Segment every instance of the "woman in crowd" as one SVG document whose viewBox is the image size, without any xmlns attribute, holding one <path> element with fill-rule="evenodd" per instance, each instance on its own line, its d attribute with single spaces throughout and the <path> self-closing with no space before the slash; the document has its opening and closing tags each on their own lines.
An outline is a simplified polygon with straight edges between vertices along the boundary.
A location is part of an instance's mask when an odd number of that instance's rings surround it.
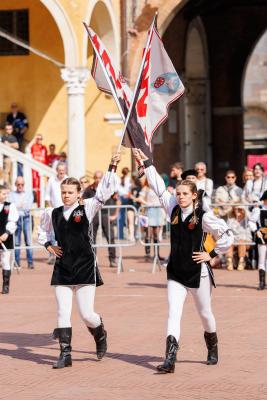
<svg viewBox="0 0 267 400">
<path fill-rule="evenodd" d="M 51 285 L 55 287 L 55 294 L 57 302 L 58 316 L 57 327 L 54 331 L 54 338 L 59 338 L 60 348 L 60 355 L 58 360 L 52 367 L 57 369 L 72 366 L 71 349 L 72 328 L 71 323 L 72 298 L 75 291 L 80 314 L 89 331 L 93 336 L 96 343 L 97 358 L 101 359 L 105 354 L 107 349 L 107 335 L 101 318 L 94 310 L 95 287 L 103 284 L 96 262 L 96 258 L 93 246 L 92 234 L 92 221 L 97 212 L 116 190 L 117 178 L 113 171 L 120 158 L 119 154 L 115 154 L 112 158 L 109 170 L 98 185 L 95 196 L 89 199 L 83 200 L 83 205 L 79 204 L 81 189 L 79 181 L 74 178 L 66 178 L 61 184 L 61 193 L 63 206 L 52 209 L 46 209 L 42 216 L 38 232 L 38 239 L 40 244 L 44 245 L 48 252 L 56 256 L 56 260 L 52 277 Z M 55 234 L 57 245 L 53 245 L 52 239 Z"/>
<path fill-rule="evenodd" d="M 185 299 L 188 292 L 192 294 L 205 331 L 204 336 L 208 351 L 207 364 L 212 365 L 217 364 L 218 358 L 216 323 L 211 307 L 211 292 L 214 281 L 212 272 L 209 264 L 210 260 L 218 254 L 227 251 L 233 242 L 233 235 L 223 220 L 219 219 L 211 212 L 205 212 L 197 206 L 197 188 L 195 184 L 187 180 L 183 181 L 176 186 L 176 195 L 171 195 L 166 189 L 164 183 L 152 163 L 140 149 L 133 149 L 134 155 L 137 161 L 144 164 L 146 176 L 150 187 L 154 190 L 171 221 L 171 251 L 167 268 L 169 312 L 166 345 L 166 357 L 164 362 L 157 367 L 158 371 L 164 373 L 174 372 L 180 334 L 180 323 Z M 205 244 L 208 233 L 217 240 L 215 248 L 209 252 L 205 251 Z"/>
<path fill-rule="evenodd" d="M 203 162 L 199 162 L 195 164 L 195 169 L 197 172 L 197 189 L 200 190 L 200 189 L 204 191 L 207 202 L 209 206 L 211 203 L 212 196 L 213 190 L 213 181 L 209 178 L 206 177 L 207 169 L 206 164 Z"/>
<path fill-rule="evenodd" d="M 262 164 L 260 163 L 256 163 L 253 167 L 253 176 L 254 176 L 253 180 L 248 180 L 245 185 L 243 193 L 243 200 L 249 203 L 258 203 L 265 190 L 267 190 L 267 179 L 264 173 L 264 168 Z"/>
<path fill-rule="evenodd" d="M 157 253 L 160 260 L 164 260 L 159 256 L 159 245 L 158 247 L 159 239 L 159 230 L 164 224 L 164 216 L 162 208 L 161 210 L 161 205 L 158 197 L 153 190 L 149 187 L 147 179 L 145 179 L 144 184 L 139 196 L 139 202 L 146 207 L 145 209 L 145 213 L 148 219 L 148 229 L 145 230 L 145 240 L 146 246 L 145 245 L 146 256 L 147 259 L 150 255 L 150 248 L 151 238 L 153 238 L 153 242 L 157 247 Z"/>
<path fill-rule="evenodd" d="M 129 175 L 130 170 L 126 167 L 124 167 L 121 172 L 120 182 L 118 186 L 118 194 L 120 198 L 121 204 L 124 206 L 131 205 L 131 179 Z M 124 231 L 125 221 L 127 217 L 128 229 L 128 239 L 131 241 L 135 241 L 134 234 L 134 214 L 133 210 L 129 209 L 121 208 L 118 220 L 119 233 L 118 235 L 119 239 L 124 239 Z"/>
<path fill-rule="evenodd" d="M 251 231 L 248 225 L 248 218 L 246 208 L 243 206 L 235 206 L 232 211 L 227 221 L 227 224 L 234 234 L 235 242 L 230 248 L 227 254 L 227 270 L 232 271 L 234 267 L 233 261 L 234 249 L 237 248 L 238 257 L 238 261 L 237 270 L 239 271 L 243 271 L 246 265 L 245 260 L 246 254 L 249 247 L 248 243 L 252 242 L 252 236 Z"/>
<path fill-rule="evenodd" d="M 253 180 L 254 178 L 253 174 L 253 170 L 250 168 L 245 167 L 245 168 L 242 175 L 242 180 L 245 187 L 245 183 L 246 184 L 248 180 Z"/>
</svg>

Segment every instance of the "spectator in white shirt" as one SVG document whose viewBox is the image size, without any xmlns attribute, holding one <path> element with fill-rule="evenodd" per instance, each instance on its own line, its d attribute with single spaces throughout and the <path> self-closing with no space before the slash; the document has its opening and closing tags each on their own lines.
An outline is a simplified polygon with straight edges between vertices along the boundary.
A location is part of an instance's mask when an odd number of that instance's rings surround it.
<svg viewBox="0 0 267 400">
<path fill-rule="evenodd" d="M 232 206 L 225 206 L 226 203 L 232 204 L 241 202 L 242 193 L 242 189 L 236 185 L 236 181 L 237 177 L 235 171 L 231 170 L 227 170 L 225 177 L 226 185 L 218 187 L 215 193 L 215 204 L 223 204 L 225 205 L 218 208 L 218 213 L 220 217 L 227 218 L 232 211 L 233 210 Z"/>
<path fill-rule="evenodd" d="M 197 181 L 196 185 L 198 190 L 204 190 L 207 199 L 206 199 L 210 206 L 212 196 L 213 188 L 213 181 L 209 178 L 206 177 L 207 168 L 205 163 L 203 162 L 199 162 L 195 164 L 195 169 L 197 172 Z"/>
<path fill-rule="evenodd" d="M 45 201 L 46 201 L 48 206 L 54 208 L 55 208 L 59 207 L 63 205 L 61 195 L 61 191 L 60 186 L 63 180 L 67 177 L 66 172 L 66 165 L 63 163 L 58 163 L 56 170 L 57 171 L 57 175 L 49 178 L 48 183 L 46 189 Z"/>
<path fill-rule="evenodd" d="M 16 247 L 20 247 L 21 243 L 21 236 L 23 231 L 25 245 L 27 246 L 26 253 L 27 258 L 28 268 L 32 269 L 34 268 L 33 261 L 33 253 L 31 248 L 28 247 L 32 244 L 31 243 L 32 227 L 30 211 L 32 209 L 34 200 L 32 191 L 25 191 L 25 182 L 23 176 L 18 176 L 15 183 L 16 189 L 9 194 L 9 199 L 11 203 L 14 203 L 18 210 L 19 216 L 17 223 L 17 228 L 15 234 L 15 239 Z M 20 249 L 15 249 L 15 259 L 18 267 L 20 267 Z"/>
<path fill-rule="evenodd" d="M 262 164 L 260 163 L 256 163 L 253 167 L 253 171 L 254 179 L 252 180 L 248 180 L 244 188 L 243 196 L 243 200 L 249 203 L 258 203 L 265 190 L 267 190 L 267 179 L 265 175 L 264 174 L 264 168 Z"/>
</svg>

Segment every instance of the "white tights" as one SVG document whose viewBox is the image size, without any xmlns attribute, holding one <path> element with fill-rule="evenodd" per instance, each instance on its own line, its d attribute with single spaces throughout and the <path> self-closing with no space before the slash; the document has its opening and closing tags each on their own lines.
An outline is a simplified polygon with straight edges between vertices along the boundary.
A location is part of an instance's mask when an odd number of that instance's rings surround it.
<svg viewBox="0 0 267 400">
<path fill-rule="evenodd" d="M 75 290 L 76 294 L 77 303 L 80 315 L 83 320 L 88 327 L 95 328 L 101 324 L 100 316 L 94 312 L 94 305 L 95 289 L 96 289 L 94 285 L 80 285 L 76 286 L 55 286 L 55 294 L 57 302 L 57 312 L 58 328 L 71 327 L 71 321 L 72 303 L 73 293 Z"/>
<path fill-rule="evenodd" d="M 195 304 L 203 325 L 205 331 L 210 333 L 216 331 L 216 324 L 214 316 L 212 312 L 211 305 L 211 298 L 212 284 L 209 275 L 205 276 L 202 276 L 200 280 L 200 288 L 188 288 L 177 282 L 172 280 L 168 280 L 168 295 L 169 311 L 167 332 L 167 336 L 172 334 L 179 342 L 180 334 L 180 322 L 181 320 L 184 302 L 187 295 L 188 291 L 192 294 Z"/>
<path fill-rule="evenodd" d="M 267 267 L 267 245 L 265 244 L 259 244 L 258 247 L 258 268 L 264 270 L 266 273 Z"/>
</svg>

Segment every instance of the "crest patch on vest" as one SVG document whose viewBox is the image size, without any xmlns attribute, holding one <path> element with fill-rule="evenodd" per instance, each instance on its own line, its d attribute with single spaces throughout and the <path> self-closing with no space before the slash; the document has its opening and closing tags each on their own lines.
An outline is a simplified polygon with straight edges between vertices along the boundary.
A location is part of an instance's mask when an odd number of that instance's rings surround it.
<svg viewBox="0 0 267 400">
<path fill-rule="evenodd" d="M 5 214 L 9 214 L 10 207 L 11 206 L 7 205 L 5 206 L 4 207 L 4 212 Z"/>
<path fill-rule="evenodd" d="M 80 222 L 81 220 L 81 218 L 84 214 L 83 210 L 76 210 L 78 211 L 74 211 L 73 215 L 75 223 L 76 222 Z"/>
</svg>

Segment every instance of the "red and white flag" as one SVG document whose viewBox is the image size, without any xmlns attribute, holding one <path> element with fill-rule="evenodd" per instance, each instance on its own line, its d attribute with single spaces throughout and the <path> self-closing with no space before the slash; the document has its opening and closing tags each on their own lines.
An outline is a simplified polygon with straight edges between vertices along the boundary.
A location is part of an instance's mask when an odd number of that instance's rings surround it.
<svg viewBox="0 0 267 400">
<path fill-rule="evenodd" d="M 145 58 L 139 86 L 134 97 L 136 113 L 138 122 L 141 126 L 145 136 L 146 144 L 150 146 L 153 135 L 156 130 L 166 119 L 168 115 L 168 109 L 171 103 L 181 97 L 184 92 L 184 87 L 164 47 L 156 26 L 156 18 L 155 18 L 150 29 L 152 28 L 151 36 L 144 53 Z"/>
<path fill-rule="evenodd" d="M 91 74 L 96 83 L 98 89 L 114 96 L 123 120 L 126 118 L 132 99 L 132 91 L 126 82 L 119 69 L 115 65 L 112 60 L 105 46 L 101 40 L 93 30 L 84 23 L 86 29 L 94 50 L 94 55 L 92 67 Z"/>
</svg>

